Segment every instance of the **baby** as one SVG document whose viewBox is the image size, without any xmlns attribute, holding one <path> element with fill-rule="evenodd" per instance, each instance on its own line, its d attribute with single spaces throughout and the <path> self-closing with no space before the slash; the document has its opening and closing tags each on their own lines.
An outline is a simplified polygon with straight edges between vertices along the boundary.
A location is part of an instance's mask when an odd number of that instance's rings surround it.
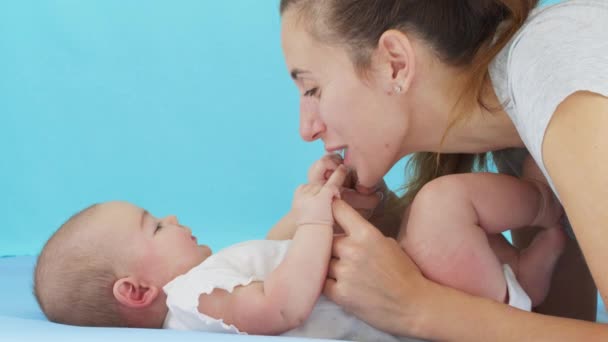
<svg viewBox="0 0 608 342">
<path fill-rule="evenodd" d="M 348 314 L 321 294 L 331 254 L 334 221 L 331 209 L 332 201 L 341 198 L 340 189 L 347 175 L 346 169 L 335 156 L 326 156 L 312 167 L 308 177 L 312 184 L 302 186 L 295 192 L 289 225 L 282 224 L 279 233 L 288 233 L 292 241 L 251 241 L 235 245 L 212 255 L 208 247 L 198 244 L 188 228 L 179 224 L 174 215 L 159 220 L 141 208 L 122 202 L 112 202 L 92 206 L 70 218 L 47 242 L 38 260 L 35 273 L 35 293 L 41 308 L 50 320 L 74 325 L 167 328 L 218 332 L 297 336 L 371 341 L 407 340 L 383 333 Z M 544 185 L 507 176 L 490 174 L 459 174 L 436 179 L 422 190 L 409 208 L 398 239 L 427 277 L 475 295 L 487 297 L 525 310 L 544 299 L 554 265 L 564 240 L 557 223 L 562 210 Z M 527 251 L 518 254 L 507 244 L 489 243 L 486 234 L 527 225 L 547 226 Z M 281 235 L 273 230 L 270 237 Z"/>
<path fill-rule="evenodd" d="M 455 174 L 438 178 L 423 187 L 406 210 L 397 239 L 426 277 L 444 285 L 458 289 L 473 295 L 489 298 L 525 310 L 530 310 L 544 300 L 548 292 L 554 268 L 565 246 L 565 238 L 560 221 L 563 216 L 563 210 L 531 158 L 523 164 L 523 179 L 500 174 L 486 173 Z M 503 239 L 499 234 L 508 229 L 515 229 L 529 226 L 543 228 L 528 248 L 520 252 Z M 321 183 L 343 162 L 339 155 L 327 155 L 313 165 L 309 173 L 310 178 L 318 177 L 314 182 Z M 269 239 L 288 238 L 293 233 L 281 226 L 269 233 Z"/>
<path fill-rule="evenodd" d="M 229 247 L 213 255 L 207 246 L 198 244 L 190 229 L 180 224 L 174 215 L 159 220 L 143 209 L 124 202 L 112 202 L 94 205 L 73 216 L 49 239 L 39 256 L 35 271 L 35 294 L 42 310 L 51 321 L 74 325 L 186 329 L 212 332 L 299 336 L 367 341 L 398 341 L 409 340 L 386 334 L 345 313 L 338 306 L 321 295 L 331 254 L 334 221 L 331 206 L 332 201 L 340 197 L 340 188 L 347 174 L 344 166 L 338 166 L 324 185 L 303 185 L 296 190 L 290 215 L 295 221 L 295 233 L 291 241 L 249 241 Z"/>
</svg>

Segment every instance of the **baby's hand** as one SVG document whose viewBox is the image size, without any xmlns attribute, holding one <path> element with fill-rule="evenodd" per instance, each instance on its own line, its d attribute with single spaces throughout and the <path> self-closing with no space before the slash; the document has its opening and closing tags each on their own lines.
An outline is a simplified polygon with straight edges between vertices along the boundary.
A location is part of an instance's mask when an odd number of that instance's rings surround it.
<svg viewBox="0 0 608 342">
<path fill-rule="evenodd" d="M 346 177 L 346 168 L 342 165 L 338 165 L 325 184 L 311 184 L 301 185 L 295 192 L 292 208 L 295 220 L 297 226 L 308 224 L 320 224 L 333 226 L 334 220 L 332 210 L 332 203 L 334 198 L 340 198 L 340 188 Z"/>
<path fill-rule="evenodd" d="M 369 219 L 375 214 L 382 215 L 382 210 L 378 211 L 376 210 L 378 206 L 382 207 L 382 202 L 388 197 L 384 194 L 389 192 L 383 180 L 376 188 L 363 188 L 356 185 L 356 176 L 353 170 L 348 170 L 344 181 L 341 188 L 341 198 L 361 214 L 364 218 Z M 308 180 L 310 184 L 324 184 L 338 167 L 343 164 L 343 159 L 338 153 L 331 153 L 324 156 L 313 163 L 308 172 Z"/>
<path fill-rule="evenodd" d="M 314 162 L 308 171 L 308 184 L 325 184 L 332 174 L 339 166 L 343 164 L 342 158 L 338 153 L 334 153 L 324 155 L 321 159 Z M 350 183 L 349 179 L 351 178 L 351 172 L 348 172 L 346 178 L 347 185 L 341 184 L 341 186 L 349 187 Z"/>
</svg>

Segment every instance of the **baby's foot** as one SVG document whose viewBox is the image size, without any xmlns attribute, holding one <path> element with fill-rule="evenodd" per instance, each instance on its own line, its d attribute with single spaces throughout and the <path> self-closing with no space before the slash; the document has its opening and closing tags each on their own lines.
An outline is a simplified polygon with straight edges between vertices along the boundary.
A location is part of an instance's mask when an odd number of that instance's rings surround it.
<svg viewBox="0 0 608 342">
<path fill-rule="evenodd" d="M 542 303 L 548 294 L 554 269 L 565 247 L 566 240 L 566 236 L 561 227 L 542 229 L 535 237 L 528 248 L 521 251 L 519 258 L 517 273 L 517 278 L 523 288 L 529 296 L 534 307 Z"/>
</svg>

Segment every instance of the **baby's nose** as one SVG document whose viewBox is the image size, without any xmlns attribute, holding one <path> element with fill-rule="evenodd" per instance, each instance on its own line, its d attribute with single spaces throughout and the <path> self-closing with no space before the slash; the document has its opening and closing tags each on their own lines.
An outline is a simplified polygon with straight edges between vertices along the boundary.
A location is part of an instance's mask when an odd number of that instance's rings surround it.
<svg viewBox="0 0 608 342">
<path fill-rule="evenodd" d="M 178 219 L 175 215 L 171 215 L 166 217 L 165 217 L 164 221 L 169 224 L 178 225 L 179 225 L 179 223 Z"/>
</svg>

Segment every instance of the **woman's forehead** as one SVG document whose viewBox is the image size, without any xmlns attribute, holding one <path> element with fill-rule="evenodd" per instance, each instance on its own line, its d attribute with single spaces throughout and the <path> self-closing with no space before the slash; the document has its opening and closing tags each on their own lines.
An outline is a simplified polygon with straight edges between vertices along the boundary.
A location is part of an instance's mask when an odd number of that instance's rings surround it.
<svg viewBox="0 0 608 342">
<path fill-rule="evenodd" d="M 283 37 L 283 50 L 286 64 L 291 77 L 300 79 L 304 78 L 312 78 L 316 79 L 330 75 L 338 71 L 343 72 L 345 68 L 352 69 L 352 62 L 349 57 L 346 50 L 337 46 L 331 46 L 318 41 L 304 30 L 299 31 L 284 32 Z"/>
</svg>

